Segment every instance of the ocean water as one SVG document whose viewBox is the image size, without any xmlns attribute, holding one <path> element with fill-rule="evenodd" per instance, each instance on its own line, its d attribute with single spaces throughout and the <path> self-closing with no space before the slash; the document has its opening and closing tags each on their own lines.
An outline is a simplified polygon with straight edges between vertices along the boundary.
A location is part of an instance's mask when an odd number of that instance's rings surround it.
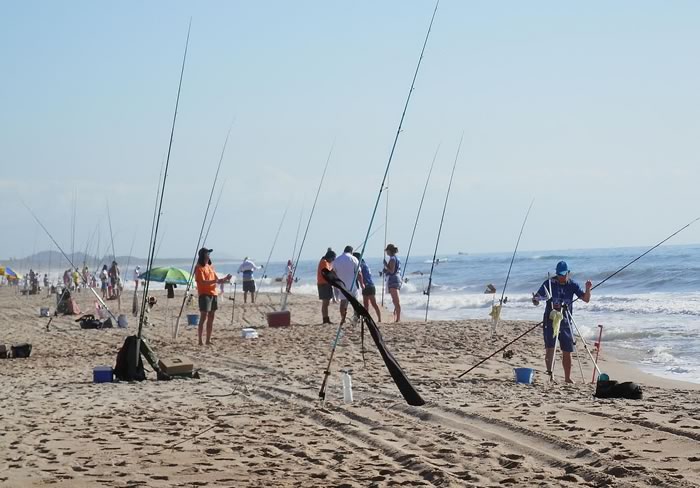
<svg viewBox="0 0 700 488">
<path fill-rule="evenodd" d="M 574 317 L 584 337 L 591 343 L 597 339 L 598 325 L 603 325 L 602 354 L 609 350 L 618 358 L 632 362 L 648 373 L 675 379 L 700 383 L 700 245 L 659 247 L 596 289 L 589 304 L 579 301 L 574 306 Z M 586 280 L 591 279 L 594 285 L 644 252 L 647 248 L 615 248 L 608 249 L 525 252 L 518 253 L 511 274 L 506 294 L 508 300 L 501 317 L 508 320 L 542 320 L 544 306 L 533 307 L 530 298 L 561 258 L 568 262 L 573 278 L 583 287 Z M 441 255 L 439 264 L 435 266 L 429 318 L 434 319 L 488 318 L 493 296 L 482 293 L 490 282 L 496 287 L 499 299 L 512 253 Z M 431 259 L 424 256 L 410 257 L 401 296 L 403 313 L 407 318 L 424 318 L 426 298 L 423 292 L 426 288 Z M 297 274 L 299 281 L 293 289 L 298 293 L 316 294 L 315 276 L 317 261 L 301 261 Z M 268 272 L 269 276 L 282 276 L 285 263 L 271 263 Z M 377 272 L 380 268 L 380 259 L 368 259 L 376 283 L 382 284 Z M 267 291 L 279 291 L 280 284 L 266 278 L 261 286 Z M 217 265 L 219 271 L 231 271 L 235 266 Z M 389 296 L 385 302 L 391 308 Z"/>
</svg>

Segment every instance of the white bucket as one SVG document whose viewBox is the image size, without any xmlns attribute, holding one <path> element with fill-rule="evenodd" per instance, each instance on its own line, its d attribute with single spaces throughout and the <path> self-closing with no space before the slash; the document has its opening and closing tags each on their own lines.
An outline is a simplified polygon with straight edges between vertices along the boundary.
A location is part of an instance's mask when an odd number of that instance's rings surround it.
<svg viewBox="0 0 700 488">
<path fill-rule="evenodd" d="M 40 308 L 40 317 L 49 317 L 49 308 L 47 307 L 44 307 Z"/>
<path fill-rule="evenodd" d="M 249 339 L 258 338 L 258 333 L 256 329 L 250 328 L 243 328 L 241 331 L 241 337 L 245 339 Z"/>
<path fill-rule="evenodd" d="M 117 326 L 120 328 L 127 328 L 128 324 L 127 318 L 125 314 L 119 314 L 117 318 Z"/>
</svg>

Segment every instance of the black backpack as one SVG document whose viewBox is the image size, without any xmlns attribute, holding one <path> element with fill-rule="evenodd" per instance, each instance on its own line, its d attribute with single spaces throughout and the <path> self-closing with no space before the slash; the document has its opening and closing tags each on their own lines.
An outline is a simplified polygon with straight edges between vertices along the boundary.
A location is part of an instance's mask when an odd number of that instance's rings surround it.
<svg viewBox="0 0 700 488">
<path fill-rule="evenodd" d="M 640 385 L 632 382 L 624 382 L 620 383 L 614 380 L 604 381 L 599 380 L 596 387 L 595 397 L 600 398 L 613 398 L 636 399 L 642 399 L 642 389 Z"/>
<path fill-rule="evenodd" d="M 121 381 L 142 381 L 146 379 L 146 377 L 141 354 L 137 349 L 138 340 L 137 336 L 128 336 L 118 353 L 115 366 L 113 370 L 114 376 Z M 129 362 L 134 356 L 135 353 L 138 357 L 138 364 L 136 370 L 133 375 L 130 373 Z"/>
<path fill-rule="evenodd" d="M 11 356 L 14 358 L 27 358 L 30 356 L 32 349 L 32 345 L 27 343 L 16 344 L 11 346 Z"/>
</svg>

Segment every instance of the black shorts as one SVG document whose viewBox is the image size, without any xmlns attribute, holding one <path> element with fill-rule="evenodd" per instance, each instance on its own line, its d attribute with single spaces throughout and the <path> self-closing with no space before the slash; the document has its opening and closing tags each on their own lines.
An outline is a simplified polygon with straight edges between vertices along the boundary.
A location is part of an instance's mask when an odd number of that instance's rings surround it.
<svg viewBox="0 0 700 488">
<path fill-rule="evenodd" d="M 217 296 L 211 295 L 199 295 L 199 308 L 200 312 L 215 312 L 218 308 Z"/>
<path fill-rule="evenodd" d="M 254 280 L 250 280 L 246 281 L 243 281 L 242 284 L 243 288 L 243 292 L 246 292 L 255 293 L 256 289 L 255 282 Z"/>
<path fill-rule="evenodd" d="M 329 300 L 333 299 L 333 290 L 331 285 L 329 284 L 319 284 L 317 285 L 318 289 L 318 296 L 320 300 Z"/>
<path fill-rule="evenodd" d="M 376 287 L 373 285 L 367 285 L 362 291 L 362 296 L 375 296 L 376 294 Z"/>
</svg>

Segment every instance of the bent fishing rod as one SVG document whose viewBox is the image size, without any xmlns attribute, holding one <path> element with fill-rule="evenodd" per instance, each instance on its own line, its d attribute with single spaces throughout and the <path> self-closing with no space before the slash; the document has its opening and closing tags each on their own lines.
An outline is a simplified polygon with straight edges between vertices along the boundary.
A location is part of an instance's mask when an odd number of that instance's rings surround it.
<svg viewBox="0 0 700 488">
<path fill-rule="evenodd" d="M 667 237 L 650 248 L 646 251 L 623 266 L 592 287 L 591 291 L 597 288 L 657 248 L 681 232 L 689 227 L 700 219 L 700 217 L 697 217 Z M 521 334 L 493 353 L 484 358 L 464 372 L 457 376 L 457 379 L 461 378 L 513 344 L 518 341 L 541 325 L 543 325 L 543 321 L 541 321 Z M 577 297 L 574 302 L 578 300 Z"/>
<path fill-rule="evenodd" d="M 288 204 L 284 212 L 281 220 L 279 224 L 269 253 L 266 262 L 264 266 L 263 279 L 268 271 L 268 267 L 277 242 L 282 228 L 284 224 L 290 205 Z M 256 302 L 260 287 L 257 287 L 255 293 L 254 300 Z"/>
<path fill-rule="evenodd" d="M 322 174 L 315 196 L 306 226 L 305 231 L 300 244 L 297 256 L 294 262 L 292 272 L 292 277 L 291 281 L 293 282 L 300 259 L 308 234 L 315 210 L 320 193 L 334 149 L 335 141 L 332 144 L 327 157 Z M 282 295 L 281 311 L 285 311 L 287 307 L 287 293 Z"/>
<path fill-rule="evenodd" d="M 433 24 L 439 5 L 439 0 L 437 0 L 430 21 L 413 76 L 396 132 L 383 176 L 376 199 L 360 254 L 359 263 L 363 259 L 369 237 L 386 182 L 398 141 L 400 135 L 402 131 L 403 124 L 415 85 L 427 44 L 429 39 Z M 319 392 L 319 397 L 322 403 L 325 401 L 326 388 L 332 362 L 340 337 L 343 326 L 339 323 L 335 336 L 322 383 Z M 352 283 L 356 282 L 360 269 L 359 265 Z"/>
<path fill-rule="evenodd" d="M 164 167 L 162 181 L 157 197 L 158 202 L 155 223 L 152 229 L 151 241 L 149 243 L 149 250 L 146 269 L 151 270 L 156 250 L 157 238 L 162 210 L 164 195 L 167 183 L 167 179 L 176 123 L 187 56 L 191 29 L 192 19 L 190 18 L 179 79 L 178 87 L 169 140 L 167 154 Z M 135 351 L 136 356 L 131 360 L 133 361 L 130 365 L 130 370 L 135 370 L 140 352 L 140 342 L 142 335 L 143 326 L 148 307 L 148 294 L 150 286 L 150 280 L 146 280 L 144 285 L 143 296 L 139 318 L 139 324 L 137 337 L 138 339 Z"/>
<path fill-rule="evenodd" d="M 222 149 L 212 184 L 207 204 L 201 226 L 197 242 L 190 269 L 190 276 L 188 280 L 179 312 L 175 322 L 175 326 L 173 334 L 173 339 L 177 339 L 179 331 L 179 324 L 187 301 L 188 295 L 192 285 L 195 266 L 197 259 L 199 250 L 203 244 L 204 231 L 212 201 L 222 164 L 233 125 L 232 123 L 228 130 Z"/>
<path fill-rule="evenodd" d="M 441 145 L 439 143 L 434 154 L 425 183 L 418 209 L 408 248 L 404 261 L 403 268 L 401 272 L 401 281 L 403 282 L 407 267 L 414 239 L 422 209 L 427 190 L 431 177 L 436 159 Z"/>
<path fill-rule="evenodd" d="M 426 293 L 427 299 L 425 313 L 425 321 L 428 322 L 428 317 L 431 293 L 432 281 L 433 274 L 436 261 L 438 248 L 442 230 L 447 207 L 456 168 L 464 137 L 464 131 L 460 139 L 453 166 L 446 194 L 439 227 L 437 235 L 431 267 L 428 280 L 428 285 Z"/>
<path fill-rule="evenodd" d="M 513 265 L 521 239 L 527 221 L 534 202 L 534 197 L 529 206 L 520 229 L 520 230 L 513 253 L 511 259 L 499 302 L 498 308 L 496 314 L 492 331 L 495 335 L 500 318 L 500 315 L 504 302 L 506 290 Z"/>
</svg>

